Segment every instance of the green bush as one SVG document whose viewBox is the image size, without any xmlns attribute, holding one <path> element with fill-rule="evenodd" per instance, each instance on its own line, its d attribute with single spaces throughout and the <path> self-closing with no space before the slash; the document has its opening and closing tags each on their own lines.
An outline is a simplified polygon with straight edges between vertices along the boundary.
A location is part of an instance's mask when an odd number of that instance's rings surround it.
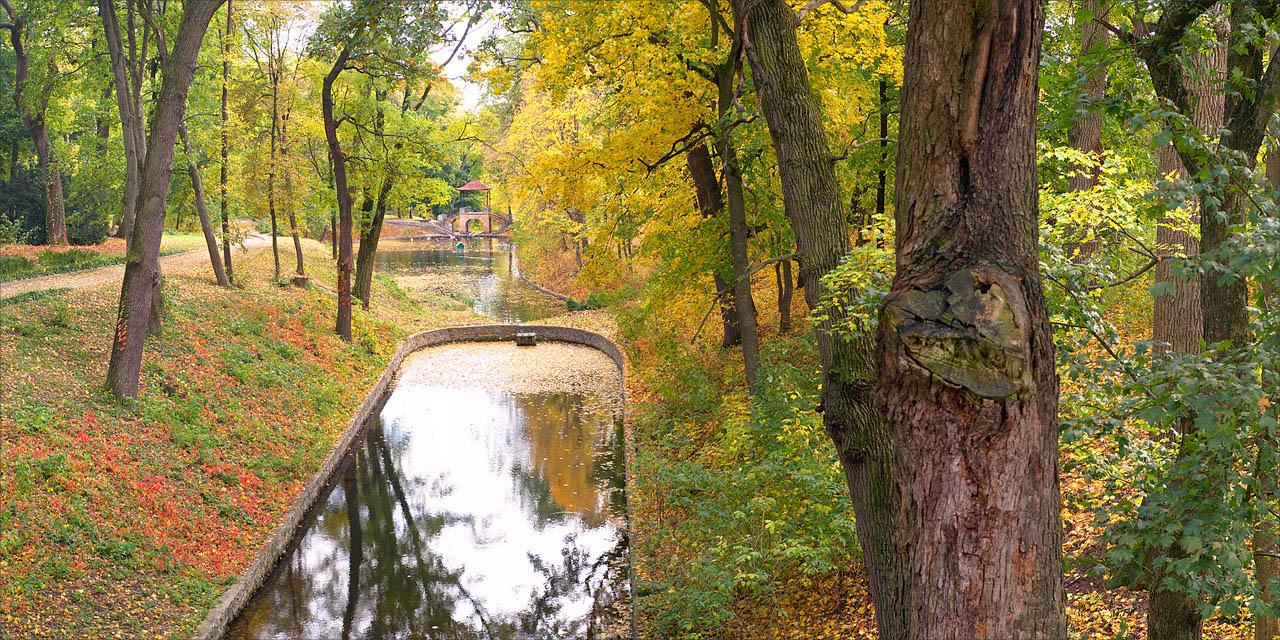
<svg viewBox="0 0 1280 640">
<path fill-rule="evenodd" d="M 100 213 L 86 208 L 84 209 L 68 209 L 66 216 L 66 227 L 68 243 L 74 245 L 93 245 L 101 243 L 106 239 L 108 232 L 108 225 L 105 216 Z"/>
<path fill-rule="evenodd" d="M 646 493 L 662 496 L 663 510 L 678 516 L 647 524 L 639 553 L 661 565 L 659 580 L 638 585 L 638 606 L 653 616 L 657 636 L 675 638 L 713 637 L 737 604 L 765 598 L 786 581 L 824 575 L 856 562 L 860 555 L 844 476 L 817 410 L 820 378 L 811 344 L 803 338 L 781 337 L 764 344 L 759 394 L 749 402 L 737 388 L 741 376 L 725 372 L 722 353 L 708 357 L 673 339 L 664 346 L 653 388 L 658 398 L 637 408 L 636 435 L 647 443 L 637 451 L 637 474 L 647 479 Z"/>
</svg>

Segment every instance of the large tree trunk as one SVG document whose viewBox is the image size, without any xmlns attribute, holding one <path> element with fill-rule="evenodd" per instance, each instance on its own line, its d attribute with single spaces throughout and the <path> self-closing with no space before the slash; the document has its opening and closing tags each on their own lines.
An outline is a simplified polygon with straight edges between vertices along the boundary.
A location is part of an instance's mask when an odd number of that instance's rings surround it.
<svg viewBox="0 0 1280 640">
<path fill-rule="evenodd" d="M 204 236 L 217 283 L 221 286 L 230 286 L 230 282 L 225 271 L 219 251 L 217 240 L 211 222 L 200 172 L 192 154 L 185 124 L 181 124 L 178 129 L 185 153 L 188 157 L 188 173 L 191 181 L 201 228 Z"/>
<path fill-rule="evenodd" d="M 746 22 L 747 52 L 761 107 L 767 121 L 777 158 L 785 208 L 796 236 L 797 254 L 806 301 L 811 309 L 819 307 L 821 279 L 852 248 L 817 98 L 811 92 L 807 71 L 796 38 L 797 19 L 784 0 L 732 0 L 736 23 Z M 859 540 L 869 577 L 881 638 L 902 638 L 907 629 L 907 609 L 902 601 L 908 569 L 890 528 L 897 500 L 891 474 L 892 460 L 889 437 L 880 413 L 873 407 L 873 337 L 862 331 L 832 333 L 831 327 L 844 325 L 847 320 L 839 307 L 827 310 L 828 320 L 818 327 L 817 343 L 824 374 L 821 404 L 828 433 L 834 442 L 850 489 Z"/>
<path fill-rule="evenodd" d="M 161 85 L 140 184 L 137 217 L 124 272 L 116 330 L 107 375 L 108 386 L 117 395 L 130 398 L 136 397 L 147 327 L 151 319 L 153 296 L 157 296 L 160 279 L 159 250 L 176 140 L 185 110 L 187 91 L 193 75 L 202 38 L 213 15 L 222 4 L 222 0 L 191 2 L 184 5 L 173 47 L 163 65 Z"/>
<path fill-rule="evenodd" d="M 686 163 L 695 187 L 696 196 L 699 209 L 704 219 L 713 219 L 718 218 L 723 208 L 722 195 L 711 156 L 705 144 L 699 144 L 686 151 Z M 733 297 L 733 290 L 729 282 L 713 267 L 712 276 L 716 292 L 716 304 L 719 308 L 722 327 L 721 349 L 727 349 L 740 344 L 741 339 Z"/>
<path fill-rule="evenodd" d="M 1092 104 L 1101 99 L 1105 94 L 1108 84 L 1106 67 L 1095 60 L 1085 73 L 1085 80 L 1080 88 L 1084 91 L 1085 104 L 1080 106 L 1068 135 L 1070 145 L 1076 150 L 1097 155 L 1102 152 L 1101 139 L 1102 111 Z M 1092 19 L 1079 26 L 1081 33 L 1080 59 L 1086 59 L 1087 54 L 1108 47 L 1108 33 L 1101 21 Z M 1069 187 L 1074 191 L 1088 191 L 1099 183 L 1100 171 L 1075 166 L 1069 180 Z M 1098 240 L 1093 238 L 1067 248 L 1068 255 L 1078 261 L 1086 261 L 1098 249 Z M 1100 19 L 1105 18 L 1108 0 L 1083 0 L 1081 7 Z"/>
<path fill-rule="evenodd" d="M 334 181 L 338 206 L 339 223 L 335 242 L 338 246 L 337 313 L 335 331 L 344 341 L 351 342 L 351 334 L 352 210 L 352 199 L 347 180 L 346 167 L 346 158 L 341 148 L 337 133 L 338 124 L 335 116 L 332 92 L 334 82 L 344 69 L 351 52 L 350 43 L 358 39 L 359 32 L 340 53 L 322 83 L 322 114 L 330 158 L 333 165 Z"/>
<path fill-rule="evenodd" d="M 230 43 L 232 27 L 233 0 L 227 0 L 225 29 L 221 39 L 222 68 L 220 126 L 221 143 L 220 192 L 220 201 L 221 227 L 223 236 L 222 247 L 226 271 L 229 278 L 234 278 L 232 263 L 230 241 L 231 236 L 228 203 L 229 131 L 228 116 L 228 98 Z"/>
<path fill-rule="evenodd" d="M 881 311 L 876 396 L 893 436 L 895 482 L 900 500 L 893 525 L 910 567 L 899 604 L 909 609 L 905 638 L 1066 638 L 1058 471 L 1057 380 L 1050 327 L 1038 269 L 1038 197 L 1035 151 L 1038 72 L 1044 5 L 1027 0 L 921 0 L 910 4 L 896 178 L 896 276 Z"/>
</svg>

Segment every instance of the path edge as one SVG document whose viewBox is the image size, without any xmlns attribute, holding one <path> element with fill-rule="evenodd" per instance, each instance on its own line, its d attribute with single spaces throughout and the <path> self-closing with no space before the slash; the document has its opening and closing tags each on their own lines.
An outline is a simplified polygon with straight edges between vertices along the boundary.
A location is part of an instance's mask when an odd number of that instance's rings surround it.
<svg viewBox="0 0 1280 640">
<path fill-rule="evenodd" d="M 398 379 L 398 373 L 405 357 L 421 349 L 452 343 L 514 340 L 517 333 L 535 332 L 540 342 L 544 340 L 588 346 L 607 355 L 618 366 L 625 408 L 626 379 L 629 373 L 625 357 L 618 346 L 603 335 L 584 329 L 547 325 L 492 324 L 452 327 L 421 332 L 408 337 L 391 357 L 378 381 L 366 395 L 361 405 L 328 453 L 321 466 L 310 478 L 264 546 L 260 548 L 253 562 L 223 594 L 194 632 L 192 640 L 219 640 L 269 575 L 305 519 L 308 511 L 332 476 L 342 464 L 347 451 L 362 432 L 368 421 L 380 411 Z"/>
</svg>

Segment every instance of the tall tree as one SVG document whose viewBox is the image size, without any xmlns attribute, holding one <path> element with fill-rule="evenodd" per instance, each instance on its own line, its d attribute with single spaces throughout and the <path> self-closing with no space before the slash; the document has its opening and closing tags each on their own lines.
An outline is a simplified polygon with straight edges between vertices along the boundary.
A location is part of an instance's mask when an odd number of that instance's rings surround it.
<svg viewBox="0 0 1280 640">
<path fill-rule="evenodd" d="M 1080 151 L 1097 155 L 1102 153 L 1102 112 L 1095 104 L 1105 96 L 1108 84 L 1106 66 L 1099 61 L 1103 56 L 1110 40 L 1104 22 L 1093 18 L 1105 16 L 1110 3 L 1106 0 L 1083 0 L 1077 16 L 1083 22 L 1079 24 L 1081 43 L 1078 59 L 1083 72 L 1082 98 L 1068 136 L 1070 145 Z M 1069 181 L 1072 190 L 1086 191 L 1095 187 L 1099 181 L 1099 171 L 1089 170 L 1083 167 L 1075 167 Z M 1098 241 L 1094 237 L 1069 248 L 1068 252 L 1077 260 L 1086 260 L 1097 249 Z"/>
<path fill-rule="evenodd" d="M 1035 148 L 1039 60 L 1044 17 L 1042 3 L 1026 0 L 914 1 L 908 21 L 896 181 L 896 276 L 881 311 L 876 395 L 893 437 L 895 483 L 900 500 L 893 524 L 909 571 L 900 605 L 909 607 L 905 638 L 1066 638 L 1058 474 L 1057 380 L 1051 332 L 1038 267 L 1038 197 Z"/>
<path fill-rule="evenodd" d="M 205 239 L 216 281 L 221 286 L 230 286 L 230 281 L 224 268 L 218 247 L 217 239 L 212 226 L 208 209 L 207 201 L 199 168 L 195 157 L 192 151 L 185 123 L 179 125 L 179 134 L 187 160 L 188 174 L 191 182 L 201 229 Z"/>
<path fill-rule="evenodd" d="M 374 91 L 375 113 L 373 130 L 374 144 L 382 151 L 374 153 L 382 156 L 380 167 L 382 174 L 371 216 L 362 222 L 360 246 L 356 262 L 354 295 L 361 300 L 362 308 L 368 310 L 371 299 L 375 259 L 389 199 L 398 183 L 415 170 L 406 171 L 404 158 L 406 131 L 392 132 L 388 130 L 388 115 L 386 111 L 391 91 Z M 407 114 L 416 114 L 421 111 L 435 83 L 436 75 L 434 64 L 424 67 L 414 59 L 425 51 L 450 40 L 451 35 L 447 29 L 433 31 L 431 27 L 443 25 L 418 19 L 418 32 L 407 38 L 391 38 L 380 40 L 381 56 L 387 67 L 379 70 L 372 65 L 364 65 L 364 73 L 391 81 L 399 80 L 405 85 L 399 108 L 399 117 L 402 121 Z M 470 0 L 463 9 L 466 22 L 449 55 L 438 67 L 444 68 L 458 55 L 470 31 L 480 20 L 488 0 Z M 411 88 L 422 82 L 424 87 L 415 102 Z M 416 141 L 415 147 L 422 145 L 421 141 Z M 394 137 L 395 143 L 387 144 Z"/>
<path fill-rule="evenodd" d="M 220 185 L 220 205 L 223 257 L 228 278 L 234 278 L 231 256 L 230 240 L 231 236 L 228 202 L 229 133 L 228 114 L 228 96 L 230 53 L 230 43 L 232 31 L 233 7 L 233 0 L 227 0 L 225 28 L 221 35 L 222 73 L 220 123 L 221 146 Z"/>
<path fill-rule="evenodd" d="M 696 199 L 702 216 L 707 219 L 717 219 L 723 209 L 723 198 L 712 157 L 705 143 L 700 143 L 690 148 L 686 153 L 686 164 L 695 188 Z M 718 269 L 713 268 L 712 274 L 716 292 L 715 304 L 720 310 L 722 329 L 721 347 L 727 349 L 741 343 L 741 334 L 738 323 L 738 314 L 734 304 L 734 290 Z"/>
<path fill-rule="evenodd" d="M 122 37 L 115 0 L 98 0 L 98 6 L 111 63 L 112 75 L 121 127 L 126 166 L 126 175 L 123 193 L 120 223 L 115 232 L 117 237 L 130 241 L 134 224 L 140 171 L 146 148 L 146 134 L 141 101 L 141 87 L 146 55 L 151 40 L 150 23 L 144 21 L 140 56 L 138 51 L 134 2 L 128 2 L 126 29 L 128 50 Z"/>
<path fill-rule="evenodd" d="M 15 57 L 15 70 L 13 96 L 15 104 L 34 143 L 43 177 L 46 205 L 46 243 L 53 245 L 67 245 L 64 198 L 61 171 L 56 150 L 49 137 L 46 117 L 55 79 L 59 72 L 55 59 L 51 54 L 48 58 L 43 81 L 34 97 L 24 94 L 31 82 L 30 73 L 30 53 L 27 46 L 30 35 L 29 29 L 32 25 L 29 15 L 15 12 L 10 0 L 0 0 L 0 4 L 7 14 L 8 21 L 0 25 L 8 30 Z"/>
<path fill-rule="evenodd" d="M 821 307 L 822 280 L 852 248 L 819 104 L 810 86 L 808 72 L 795 35 L 800 20 L 784 0 L 731 1 L 736 23 L 744 25 L 739 36 L 747 42 L 746 52 L 762 112 L 767 122 L 777 159 L 785 209 L 796 237 L 797 259 L 806 302 L 812 310 Z M 892 519 L 897 509 L 897 489 L 892 480 L 893 456 L 883 418 L 873 405 L 873 337 L 863 330 L 833 332 L 833 328 L 857 322 L 845 316 L 842 304 L 823 310 L 827 319 L 818 327 L 817 340 L 823 375 L 821 404 L 824 423 L 841 460 L 855 511 L 857 531 L 871 587 L 881 637 L 902 638 L 908 629 L 908 609 L 901 600 L 909 572 L 893 534 Z"/>
<path fill-rule="evenodd" d="M 195 70 L 196 60 L 204 34 L 213 15 L 222 6 L 223 0 L 184 3 L 171 51 L 166 52 L 163 30 L 156 29 L 157 48 L 162 54 L 160 62 L 161 83 L 139 184 L 138 208 L 123 279 L 115 334 L 107 375 L 108 387 L 118 396 L 133 398 L 137 395 L 144 342 L 152 316 L 152 298 L 157 295 L 160 281 L 159 249 L 162 233 L 176 138 L 185 112 L 187 92 Z M 155 18 L 144 12 L 148 21 Z"/>
<path fill-rule="evenodd" d="M 347 68 L 353 49 L 364 36 L 368 27 L 364 21 L 359 21 L 354 30 L 347 32 L 347 36 L 322 84 L 322 113 L 338 206 L 338 225 L 334 242 L 338 248 L 337 267 L 337 308 L 335 331 L 344 341 L 351 342 L 352 210 L 352 198 L 347 178 L 346 157 L 343 152 L 338 135 L 339 124 L 335 111 L 333 88 L 338 78 Z"/>
<path fill-rule="evenodd" d="M 1280 8 L 1268 0 L 1238 0 L 1230 3 L 1223 92 L 1225 97 L 1221 127 L 1207 136 L 1194 127 L 1177 133 L 1204 143 L 1177 145 L 1178 156 L 1188 174 L 1197 175 L 1227 155 L 1238 158 L 1239 166 L 1213 166 L 1229 178 L 1224 181 L 1212 181 L 1200 195 L 1199 210 L 1200 252 L 1217 252 L 1227 242 L 1230 229 L 1244 223 L 1249 195 L 1249 174 L 1256 166 L 1260 148 L 1280 96 L 1280 65 L 1274 58 L 1267 60 L 1269 42 L 1256 36 L 1260 26 L 1274 20 Z M 1117 32 L 1145 61 L 1158 97 L 1194 123 L 1198 103 L 1209 99 L 1205 96 L 1196 97 L 1196 78 L 1205 74 L 1185 65 L 1186 49 L 1199 49 L 1199 39 L 1191 36 L 1192 27 L 1218 4 L 1213 0 L 1195 0 L 1167 5 L 1153 27 Z M 1166 574 L 1184 549 L 1181 535 L 1163 548 L 1151 550 L 1152 597 L 1148 612 L 1148 638 L 1198 640 L 1202 634 L 1203 615 L 1194 591 L 1171 586 Z M 1200 280 L 1202 337 L 1209 346 L 1229 341 L 1229 348 L 1217 350 L 1216 357 L 1229 358 L 1249 344 L 1248 284 L 1245 278 L 1211 275 Z M 1183 420 L 1184 438 L 1195 438 L 1195 421 Z M 1205 153 L 1205 146 L 1216 147 L 1217 153 Z"/>
</svg>

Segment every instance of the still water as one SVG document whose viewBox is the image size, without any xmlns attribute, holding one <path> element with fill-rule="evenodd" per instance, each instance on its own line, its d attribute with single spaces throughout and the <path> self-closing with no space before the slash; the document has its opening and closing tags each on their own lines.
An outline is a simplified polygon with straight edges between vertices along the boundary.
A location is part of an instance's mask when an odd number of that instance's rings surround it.
<svg viewBox="0 0 1280 640">
<path fill-rule="evenodd" d="M 514 392 L 509 384 L 475 384 L 476 374 L 495 367 L 478 344 L 474 353 L 431 358 L 432 348 L 405 362 L 397 388 L 309 513 L 287 551 L 225 636 L 234 640 L 459 639 L 617 639 L 630 637 L 624 450 L 620 413 L 620 378 L 604 393 L 556 382 Z M 395 276 L 437 274 L 467 288 L 477 312 L 503 322 L 529 321 L 563 312 L 563 304 L 522 284 L 507 245 L 475 239 L 461 250 L 446 244 L 395 243 L 396 250 L 379 251 L 377 270 Z M 528 370 L 564 370 L 584 361 L 581 353 L 556 362 L 558 345 L 546 344 L 514 355 L 536 365 L 502 360 L 505 373 L 529 380 Z M 608 358 L 589 349 L 589 358 Z"/>
<path fill-rule="evenodd" d="M 385 240 L 380 244 L 376 257 L 376 271 L 393 277 L 406 276 L 436 275 L 457 282 L 466 292 L 466 296 L 475 312 L 499 322 L 527 322 L 566 312 L 564 303 L 531 288 L 520 279 L 518 264 L 511 245 L 494 239 L 472 239 L 463 241 L 463 249 L 458 249 L 458 241 L 416 241 L 412 242 Z"/>
<path fill-rule="evenodd" d="M 288 552 L 226 636 L 233 639 L 302 638 L 425 638 L 627 638 L 624 605 L 627 599 L 624 470 L 621 424 L 614 411 L 580 393 L 511 394 L 500 391 L 410 385 L 397 388 L 375 425 L 341 471 Z"/>
</svg>

